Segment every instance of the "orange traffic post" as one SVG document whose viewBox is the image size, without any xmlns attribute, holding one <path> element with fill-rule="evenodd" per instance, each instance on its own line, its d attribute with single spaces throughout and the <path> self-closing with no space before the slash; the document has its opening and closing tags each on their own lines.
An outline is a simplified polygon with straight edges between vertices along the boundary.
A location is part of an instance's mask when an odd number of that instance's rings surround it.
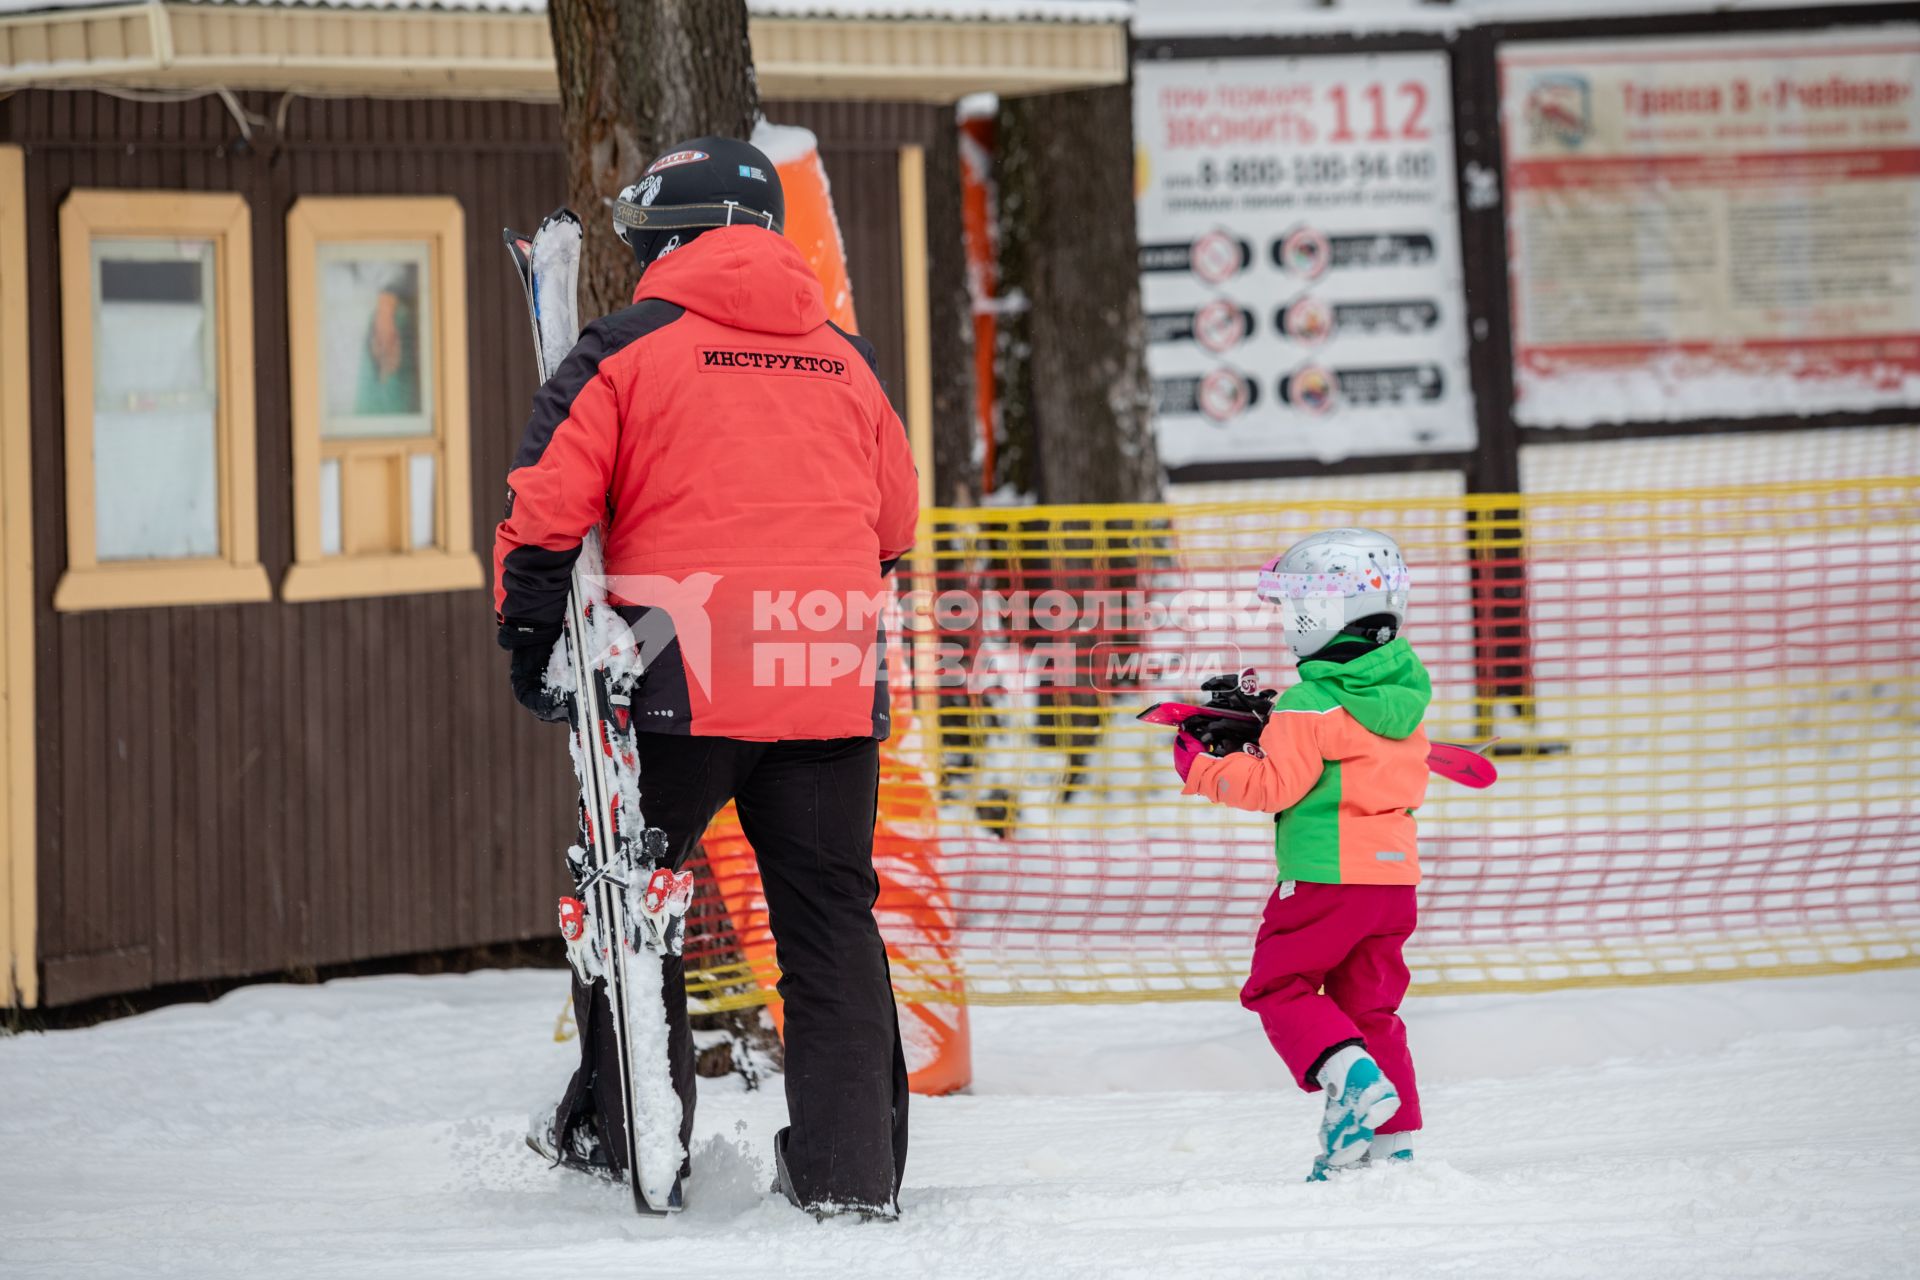
<svg viewBox="0 0 1920 1280">
<path fill-rule="evenodd" d="M 874 911 L 886 944 L 900 1006 L 901 1033 L 913 1092 L 944 1095 L 971 1083 L 971 1049 L 963 980 L 954 941 L 956 917 L 936 861 L 934 798 L 922 767 L 912 761 L 913 721 L 910 698 L 896 691 L 894 723 L 900 731 L 882 745 L 880 796 L 873 859 L 881 890 Z M 832 204 L 830 186 L 814 135 L 807 129 L 761 124 L 752 139 L 779 170 L 786 202 L 785 235 L 799 247 L 822 283 L 831 319 L 848 332 L 858 332 L 844 245 Z M 748 980 L 769 994 L 768 1007 L 777 1030 L 783 1028 L 783 1008 L 772 992 L 779 975 L 765 898 L 752 849 L 745 838 L 732 804 L 718 815 L 702 839 L 715 884 L 738 941 Z"/>
</svg>

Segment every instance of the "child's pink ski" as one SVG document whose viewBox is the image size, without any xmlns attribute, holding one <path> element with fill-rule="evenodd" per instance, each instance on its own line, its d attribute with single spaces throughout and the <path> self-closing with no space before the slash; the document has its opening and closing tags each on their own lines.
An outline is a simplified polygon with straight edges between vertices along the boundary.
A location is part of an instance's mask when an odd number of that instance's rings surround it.
<svg viewBox="0 0 1920 1280">
<path fill-rule="evenodd" d="M 1205 715 L 1217 719 L 1245 721 L 1251 724 L 1261 723 L 1260 718 L 1250 713 L 1223 708 L 1206 707 L 1182 702 L 1161 702 L 1150 705 L 1135 717 L 1145 723 L 1177 727 L 1193 715 Z"/>
<path fill-rule="evenodd" d="M 1431 743 L 1427 764 L 1431 772 L 1456 783 L 1475 789 L 1485 789 L 1497 780 L 1497 768 L 1483 753 L 1497 738 L 1474 746 L 1442 742 Z M 1177 727 L 1193 715 L 1203 715 L 1215 719 L 1244 720 L 1251 724 L 1261 723 L 1258 717 L 1250 713 L 1178 702 L 1161 702 L 1149 706 L 1136 717 L 1146 723 Z"/>
<path fill-rule="evenodd" d="M 1493 762 L 1482 753 L 1499 739 L 1494 738 L 1479 744 L 1467 745 L 1444 742 L 1431 742 L 1427 764 L 1430 771 L 1453 782 L 1475 789 L 1486 789 L 1497 780 L 1497 770 Z"/>
</svg>

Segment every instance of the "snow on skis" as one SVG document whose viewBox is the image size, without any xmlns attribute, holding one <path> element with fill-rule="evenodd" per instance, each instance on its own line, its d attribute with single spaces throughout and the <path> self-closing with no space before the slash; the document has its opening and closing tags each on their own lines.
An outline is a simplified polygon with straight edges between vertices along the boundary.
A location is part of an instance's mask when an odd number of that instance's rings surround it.
<svg viewBox="0 0 1920 1280">
<path fill-rule="evenodd" d="M 563 639 L 549 668 L 548 684 L 569 696 L 572 762 L 581 787 L 580 843 L 567 852 L 578 896 L 561 899 L 559 919 L 575 974 L 607 1005 L 625 1114 L 617 1118 L 626 1149 L 621 1154 L 637 1212 L 666 1214 L 682 1208 L 681 1104 L 670 1073 L 662 957 L 679 953 L 694 877 L 672 870 L 664 833 L 644 825 L 630 700 L 642 674 L 643 659 L 605 593 L 598 531 L 586 535 L 572 574 Z M 578 338 L 577 283 L 583 228 L 572 211 L 561 209 L 544 219 L 536 234 L 502 233 L 525 293 L 539 373 L 545 382 Z"/>
</svg>

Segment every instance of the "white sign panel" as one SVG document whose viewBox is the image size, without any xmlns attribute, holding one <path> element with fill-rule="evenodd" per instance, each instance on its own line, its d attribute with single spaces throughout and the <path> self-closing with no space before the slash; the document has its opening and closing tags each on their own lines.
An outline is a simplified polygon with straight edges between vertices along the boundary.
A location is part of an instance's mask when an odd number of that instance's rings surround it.
<svg viewBox="0 0 1920 1280">
<path fill-rule="evenodd" d="M 1851 31 L 1509 45 L 1500 51 L 1517 420 L 1537 426 L 1863 410 L 1920 403 L 1920 26 L 1900 24 Z"/>
<path fill-rule="evenodd" d="M 1134 67 L 1142 288 L 1160 453 L 1166 465 L 1466 451 L 1477 441 L 1470 389 L 1453 153 L 1450 78 L 1445 54 L 1423 53 L 1150 61 Z"/>
</svg>

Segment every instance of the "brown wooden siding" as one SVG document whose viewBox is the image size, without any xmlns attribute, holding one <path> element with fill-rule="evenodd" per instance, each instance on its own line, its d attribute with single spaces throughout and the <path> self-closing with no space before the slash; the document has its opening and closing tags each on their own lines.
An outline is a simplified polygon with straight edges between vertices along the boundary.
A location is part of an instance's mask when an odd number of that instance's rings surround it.
<svg viewBox="0 0 1920 1280">
<path fill-rule="evenodd" d="M 47 1005 L 182 981 L 239 976 L 544 936 L 562 880 L 558 851 L 571 827 L 572 786 L 558 730 L 532 723 L 509 699 L 484 591 L 299 604 L 236 605 L 54 614 L 50 598 L 66 562 L 56 216 L 74 186 L 235 191 L 252 206 L 260 556 L 272 582 L 285 576 L 292 542 L 284 234 L 286 210 L 302 194 L 452 194 L 466 212 L 474 546 L 489 549 L 503 475 L 534 386 L 522 304 L 497 240 L 501 225 L 532 226 L 562 190 L 554 109 L 513 103 L 292 99 L 283 141 L 261 128 L 252 147 L 217 98 L 142 104 L 86 92 L 25 91 L 0 102 L 0 138 L 27 146 L 37 675 L 40 943 Z M 861 329 L 875 344 L 896 403 L 902 395 L 896 146 L 945 117 L 931 108 L 807 104 L 769 114 L 818 129 L 841 213 Z M 248 110 L 272 119 L 278 97 L 241 96 Z"/>
</svg>

